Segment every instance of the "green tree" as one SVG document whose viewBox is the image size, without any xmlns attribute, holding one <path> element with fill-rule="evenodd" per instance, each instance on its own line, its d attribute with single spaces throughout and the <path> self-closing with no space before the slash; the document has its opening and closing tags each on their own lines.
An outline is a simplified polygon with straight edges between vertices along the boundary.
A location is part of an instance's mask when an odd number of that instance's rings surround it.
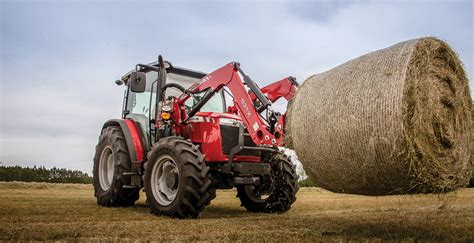
<svg viewBox="0 0 474 243">
<path fill-rule="evenodd" d="M 54 167 L 50 169 L 48 169 L 43 166 L 38 167 L 34 165 L 32 168 L 28 167 L 14 166 L 6 166 L 0 165 L 0 181 L 13 181 L 36 182 L 66 183 L 77 183 L 88 184 L 92 183 L 92 177 L 88 175 L 88 174 L 78 170 L 70 170 L 63 168 L 58 168 Z"/>
</svg>

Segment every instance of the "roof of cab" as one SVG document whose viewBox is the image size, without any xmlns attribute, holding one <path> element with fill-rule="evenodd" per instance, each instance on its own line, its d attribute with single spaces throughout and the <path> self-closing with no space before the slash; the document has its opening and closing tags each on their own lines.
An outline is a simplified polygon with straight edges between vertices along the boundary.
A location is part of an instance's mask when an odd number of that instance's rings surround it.
<svg viewBox="0 0 474 243">
<path fill-rule="evenodd" d="M 165 61 L 165 67 L 167 71 L 167 73 L 173 73 L 179 75 L 200 79 L 207 75 L 206 73 L 189 69 L 176 66 L 172 65 L 169 61 Z M 135 71 L 135 69 L 128 72 L 124 75 L 122 76 L 122 80 L 124 81 L 128 79 L 131 73 Z M 159 65 L 158 61 L 154 61 L 156 62 L 149 63 L 146 65 L 158 67 Z M 137 71 L 146 72 L 150 71 L 150 69 L 144 68 L 142 67 Z"/>
</svg>

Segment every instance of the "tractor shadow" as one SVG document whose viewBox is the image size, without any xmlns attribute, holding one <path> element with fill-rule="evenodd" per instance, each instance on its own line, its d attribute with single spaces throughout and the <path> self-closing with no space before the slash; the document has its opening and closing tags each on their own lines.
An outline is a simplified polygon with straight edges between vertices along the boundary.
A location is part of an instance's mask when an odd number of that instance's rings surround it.
<svg viewBox="0 0 474 243">
<path fill-rule="evenodd" d="M 225 207 L 218 205 L 211 205 L 207 207 L 206 208 L 201 215 L 200 219 L 207 219 L 226 218 L 230 219 L 235 218 L 246 218 L 264 215 L 268 215 L 264 213 L 254 213 L 246 211 L 244 208 L 226 207 Z"/>
<path fill-rule="evenodd" d="M 199 218 L 201 219 L 205 219 L 228 218 L 241 218 L 252 217 L 260 215 L 267 215 L 263 213 L 262 214 L 258 213 L 252 213 L 247 211 L 243 208 L 227 207 L 218 205 L 214 205 L 210 204 L 212 205 L 207 206 L 201 214 Z M 142 202 L 140 202 L 135 204 L 132 208 L 134 208 L 140 212 L 145 212 L 149 213 L 149 206 Z"/>
</svg>

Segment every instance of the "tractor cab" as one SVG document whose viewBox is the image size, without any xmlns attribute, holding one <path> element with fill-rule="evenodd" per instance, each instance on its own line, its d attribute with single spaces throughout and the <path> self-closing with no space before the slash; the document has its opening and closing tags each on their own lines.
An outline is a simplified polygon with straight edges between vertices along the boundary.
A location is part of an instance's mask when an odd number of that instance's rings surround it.
<svg viewBox="0 0 474 243">
<path fill-rule="evenodd" d="M 119 84 L 125 83 L 127 87 L 124 93 L 123 109 L 122 118 L 134 120 L 139 126 L 146 140 L 146 147 L 149 149 L 159 138 L 176 134 L 168 130 L 164 130 L 159 121 L 167 120 L 173 117 L 167 117 L 171 110 L 166 109 L 173 106 L 173 101 L 177 98 L 183 95 L 183 91 L 173 87 L 168 88 L 161 93 L 161 97 L 156 96 L 159 91 L 163 91 L 162 87 L 169 83 L 177 84 L 185 89 L 189 89 L 194 84 L 200 81 L 206 74 L 201 72 L 174 66 L 170 62 L 165 62 L 164 65 L 166 74 L 156 69 L 160 69 L 159 62 L 155 62 L 145 65 L 137 65 L 137 70 L 133 70 L 124 75 L 121 80 L 115 82 Z M 204 113 L 198 115 L 215 116 L 213 113 L 222 113 L 226 112 L 224 94 L 222 91 L 213 96 L 199 111 Z M 203 94 L 195 94 L 189 99 L 184 104 L 186 112 L 189 112 L 197 103 Z M 130 81 L 137 76 L 137 72 L 141 76 L 142 87 L 131 87 L 137 84 Z M 166 110 L 164 115 L 160 111 L 164 108 Z"/>
</svg>

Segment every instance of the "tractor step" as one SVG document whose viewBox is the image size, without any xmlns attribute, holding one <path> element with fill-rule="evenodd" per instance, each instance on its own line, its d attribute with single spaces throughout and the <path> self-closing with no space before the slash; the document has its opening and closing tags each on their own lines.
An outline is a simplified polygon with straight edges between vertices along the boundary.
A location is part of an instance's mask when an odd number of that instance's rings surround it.
<svg viewBox="0 0 474 243">
<path fill-rule="evenodd" d="M 138 172 L 123 172 L 122 175 L 125 176 L 130 176 L 130 185 L 124 185 L 123 188 L 131 189 L 136 188 L 138 188 L 143 186 L 142 179 L 142 175 Z"/>
</svg>

